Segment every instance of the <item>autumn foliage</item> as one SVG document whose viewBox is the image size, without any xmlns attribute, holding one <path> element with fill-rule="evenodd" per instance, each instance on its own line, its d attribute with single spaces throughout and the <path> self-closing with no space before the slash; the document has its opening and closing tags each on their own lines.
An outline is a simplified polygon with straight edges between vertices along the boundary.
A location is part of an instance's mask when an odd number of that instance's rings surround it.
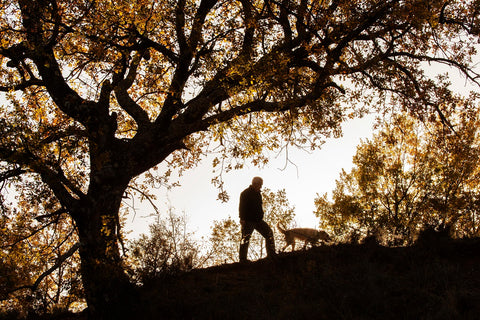
<svg viewBox="0 0 480 320">
<path fill-rule="evenodd" d="M 323 225 L 335 230 L 338 237 L 348 241 L 353 237 L 359 240 L 369 236 L 376 237 L 379 242 L 388 245 L 405 245 L 414 243 L 421 231 L 428 229 L 447 232 L 453 238 L 472 238 L 480 236 L 479 221 L 480 210 L 478 197 L 479 161 L 479 151 L 478 112 L 476 106 L 464 106 L 461 115 L 452 110 L 450 114 L 452 128 L 439 121 L 423 123 L 405 114 L 395 115 L 384 123 L 372 139 L 361 143 L 353 160 L 353 169 L 349 172 L 342 171 L 330 201 L 327 195 L 319 196 L 315 201 L 317 209 L 316 213 Z"/>
</svg>

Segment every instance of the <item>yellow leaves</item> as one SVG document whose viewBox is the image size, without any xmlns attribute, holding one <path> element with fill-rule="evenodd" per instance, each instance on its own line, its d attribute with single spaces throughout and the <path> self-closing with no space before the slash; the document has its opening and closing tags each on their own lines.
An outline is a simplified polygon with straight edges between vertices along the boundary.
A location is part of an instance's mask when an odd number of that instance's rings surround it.
<svg viewBox="0 0 480 320">
<path fill-rule="evenodd" d="M 56 263 L 59 256 L 68 250 L 72 244 L 76 241 L 71 222 L 66 215 L 53 216 L 40 219 L 33 219 L 52 212 L 47 212 L 40 206 L 34 206 L 27 196 L 30 192 L 42 194 L 42 190 L 31 190 L 25 189 L 19 196 L 19 201 L 15 203 L 16 209 L 0 218 L 0 236 L 2 243 L 0 250 L 0 259 L 2 263 L 2 277 L 0 277 L 0 286 L 7 292 L 20 287 L 33 285 L 41 274 Z M 44 299 L 44 307 L 48 310 L 55 304 L 62 305 L 64 298 L 69 294 L 65 287 L 77 281 L 78 256 L 74 256 L 63 265 L 62 272 L 55 272 L 46 277 L 36 289 L 34 298 L 29 290 L 19 290 L 5 297 L 9 307 L 19 311 L 28 309 L 39 300 Z M 54 296 L 59 293 L 58 299 L 49 299 Z M 35 179 L 31 179 L 33 189 Z"/>
<path fill-rule="evenodd" d="M 476 205 L 469 201 L 471 192 L 477 192 L 474 181 L 478 182 L 478 136 L 472 135 L 470 129 L 476 120 L 468 124 L 459 121 L 455 133 L 449 131 L 440 121 L 422 123 L 404 113 L 392 117 L 374 137 L 372 141 L 364 142 L 358 146 L 354 161 L 355 166 L 349 174 L 343 173 L 337 183 L 337 188 L 334 192 L 334 202 L 329 204 L 329 210 L 320 211 L 326 215 L 331 223 L 335 224 L 339 215 L 344 220 L 354 217 L 358 228 L 371 229 L 384 228 L 390 236 L 395 236 L 395 230 L 405 230 L 402 240 L 407 243 L 412 241 L 411 235 L 426 225 L 440 225 L 446 221 L 456 226 L 455 230 L 461 234 L 477 235 L 478 231 L 472 228 L 471 211 Z M 456 111 L 448 114 L 454 122 L 464 117 L 461 112 Z M 324 199 L 318 199 L 318 205 L 322 204 Z"/>
<path fill-rule="evenodd" d="M 116 224 L 113 218 L 109 216 L 101 215 L 101 232 L 102 236 L 106 239 L 110 238 L 114 233 L 115 228 Z"/>
<path fill-rule="evenodd" d="M 219 161 L 218 157 L 215 157 L 212 162 L 212 166 L 213 168 L 217 167 L 220 163 L 220 159 Z"/>
</svg>

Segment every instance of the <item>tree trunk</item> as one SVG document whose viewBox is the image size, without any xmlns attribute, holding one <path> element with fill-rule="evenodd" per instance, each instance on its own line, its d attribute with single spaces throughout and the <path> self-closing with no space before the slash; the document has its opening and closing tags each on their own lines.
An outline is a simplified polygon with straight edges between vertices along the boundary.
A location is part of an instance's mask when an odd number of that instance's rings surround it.
<svg viewBox="0 0 480 320">
<path fill-rule="evenodd" d="M 109 184 L 109 186 L 94 183 L 95 186 L 90 188 L 85 204 L 80 208 L 80 212 L 76 213 L 76 220 L 80 242 L 81 272 L 89 314 L 96 319 L 114 319 L 124 315 L 132 308 L 127 308 L 131 303 L 130 298 L 134 287 L 129 281 L 123 267 L 118 245 L 119 241 L 118 216 L 121 200 L 127 184 Z"/>
</svg>

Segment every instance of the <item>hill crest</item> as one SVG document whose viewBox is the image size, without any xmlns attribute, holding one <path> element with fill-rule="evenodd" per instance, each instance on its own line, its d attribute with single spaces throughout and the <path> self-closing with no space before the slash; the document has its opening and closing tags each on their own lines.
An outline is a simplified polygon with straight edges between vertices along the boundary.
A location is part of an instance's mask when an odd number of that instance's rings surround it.
<svg viewBox="0 0 480 320">
<path fill-rule="evenodd" d="M 275 261 L 265 259 L 245 264 L 236 263 L 195 270 L 174 276 L 153 280 L 145 286 L 141 312 L 145 319 L 160 317 L 172 319 L 373 319 L 477 319 L 480 309 L 480 243 L 479 239 L 459 241 L 434 238 L 411 247 L 386 248 L 372 243 L 357 245 L 344 244 L 318 247 L 309 250 L 279 254 Z"/>
</svg>

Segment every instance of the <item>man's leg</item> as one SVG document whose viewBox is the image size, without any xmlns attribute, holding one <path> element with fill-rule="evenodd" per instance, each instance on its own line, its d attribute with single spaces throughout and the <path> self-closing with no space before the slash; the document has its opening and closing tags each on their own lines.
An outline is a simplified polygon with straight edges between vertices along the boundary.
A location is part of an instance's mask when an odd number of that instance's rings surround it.
<svg viewBox="0 0 480 320">
<path fill-rule="evenodd" d="M 241 240 L 239 254 L 239 258 L 240 262 L 246 262 L 248 253 L 249 242 L 254 229 L 254 228 L 253 224 L 245 221 L 241 225 L 241 234 L 242 238 Z"/>
<path fill-rule="evenodd" d="M 256 224 L 255 229 L 264 237 L 266 241 L 266 245 L 267 255 L 269 257 L 273 257 L 276 255 L 274 239 L 273 234 L 273 232 L 269 225 L 264 221 L 263 220 L 257 223 Z"/>
</svg>

